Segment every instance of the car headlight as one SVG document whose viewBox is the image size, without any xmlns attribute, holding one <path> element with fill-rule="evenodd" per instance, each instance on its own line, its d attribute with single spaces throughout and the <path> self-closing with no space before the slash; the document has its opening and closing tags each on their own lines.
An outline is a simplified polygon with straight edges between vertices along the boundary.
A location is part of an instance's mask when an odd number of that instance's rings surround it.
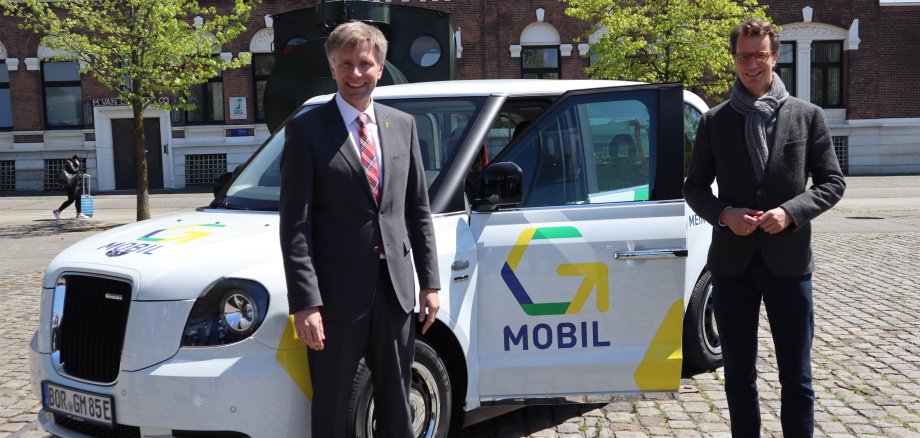
<svg viewBox="0 0 920 438">
<path fill-rule="evenodd" d="M 238 342 L 252 335 L 259 327 L 265 318 L 269 301 L 269 294 L 263 286 L 256 282 L 248 280 L 225 278 L 215 283 L 199 297 L 193 307 L 183 332 L 182 347 L 193 346 L 197 347 L 223 345 Z"/>
</svg>

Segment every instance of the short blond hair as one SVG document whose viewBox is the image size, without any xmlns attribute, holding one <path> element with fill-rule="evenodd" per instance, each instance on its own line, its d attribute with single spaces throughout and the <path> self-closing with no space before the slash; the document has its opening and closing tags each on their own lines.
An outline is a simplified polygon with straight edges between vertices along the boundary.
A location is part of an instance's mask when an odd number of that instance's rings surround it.
<svg viewBox="0 0 920 438">
<path fill-rule="evenodd" d="M 357 21 L 350 21 L 337 27 L 329 36 L 324 45 L 325 52 L 328 60 L 332 61 L 332 54 L 339 49 L 356 47 L 364 42 L 368 42 L 376 49 L 377 61 L 382 64 L 385 59 L 388 46 L 387 40 L 381 31 L 377 28 L 371 25 Z"/>
</svg>

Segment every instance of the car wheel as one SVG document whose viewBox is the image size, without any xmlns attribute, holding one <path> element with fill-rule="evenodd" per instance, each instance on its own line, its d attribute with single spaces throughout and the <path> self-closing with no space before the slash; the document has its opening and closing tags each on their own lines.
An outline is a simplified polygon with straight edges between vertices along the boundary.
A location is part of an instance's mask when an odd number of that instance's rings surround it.
<svg viewBox="0 0 920 438">
<path fill-rule="evenodd" d="M 417 438 L 426 437 L 446 438 L 450 429 L 452 392 L 449 376 L 446 367 L 436 351 L 423 339 L 417 339 L 415 345 L 415 355 L 412 367 L 409 400 L 412 416 L 412 436 Z M 349 404 L 348 421 L 348 437 L 370 438 L 375 436 L 375 411 L 371 373 L 362 359 L 358 367 Z"/>
<path fill-rule="evenodd" d="M 723 362 L 719 332 L 716 324 L 713 310 L 711 274 L 707 271 L 697 281 L 692 292 L 686 312 L 684 326 L 684 368 L 696 371 L 710 371 L 722 366 Z"/>
</svg>

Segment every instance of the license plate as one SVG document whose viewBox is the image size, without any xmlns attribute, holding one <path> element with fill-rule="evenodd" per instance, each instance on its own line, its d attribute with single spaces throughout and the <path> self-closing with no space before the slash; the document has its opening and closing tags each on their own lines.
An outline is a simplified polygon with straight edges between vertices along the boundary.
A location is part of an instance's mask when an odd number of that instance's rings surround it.
<svg viewBox="0 0 920 438">
<path fill-rule="evenodd" d="M 114 404 L 111 396 L 96 394 L 61 386 L 43 381 L 42 402 L 45 409 L 76 419 L 100 423 L 110 426 L 114 425 Z"/>
</svg>

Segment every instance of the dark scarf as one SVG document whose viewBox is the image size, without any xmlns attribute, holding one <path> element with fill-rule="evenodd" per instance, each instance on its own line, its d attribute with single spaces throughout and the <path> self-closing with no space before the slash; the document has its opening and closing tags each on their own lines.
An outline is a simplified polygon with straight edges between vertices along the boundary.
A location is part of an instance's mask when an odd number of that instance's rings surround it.
<svg viewBox="0 0 920 438">
<path fill-rule="evenodd" d="M 771 89 L 763 96 L 757 100 L 749 94 L 737 77 L 735 81 L 730 99 L 730 106 L 745 117 L 745 139 L 751 159 L 754 165 L 755 179 L 758 183 L 762 180 L 769 157 L 769 149 L 766 132 L 767 125 L 772 119 L 776 111 L 789 96 L 784 84 L 774 71 Z"/>
</svg>

